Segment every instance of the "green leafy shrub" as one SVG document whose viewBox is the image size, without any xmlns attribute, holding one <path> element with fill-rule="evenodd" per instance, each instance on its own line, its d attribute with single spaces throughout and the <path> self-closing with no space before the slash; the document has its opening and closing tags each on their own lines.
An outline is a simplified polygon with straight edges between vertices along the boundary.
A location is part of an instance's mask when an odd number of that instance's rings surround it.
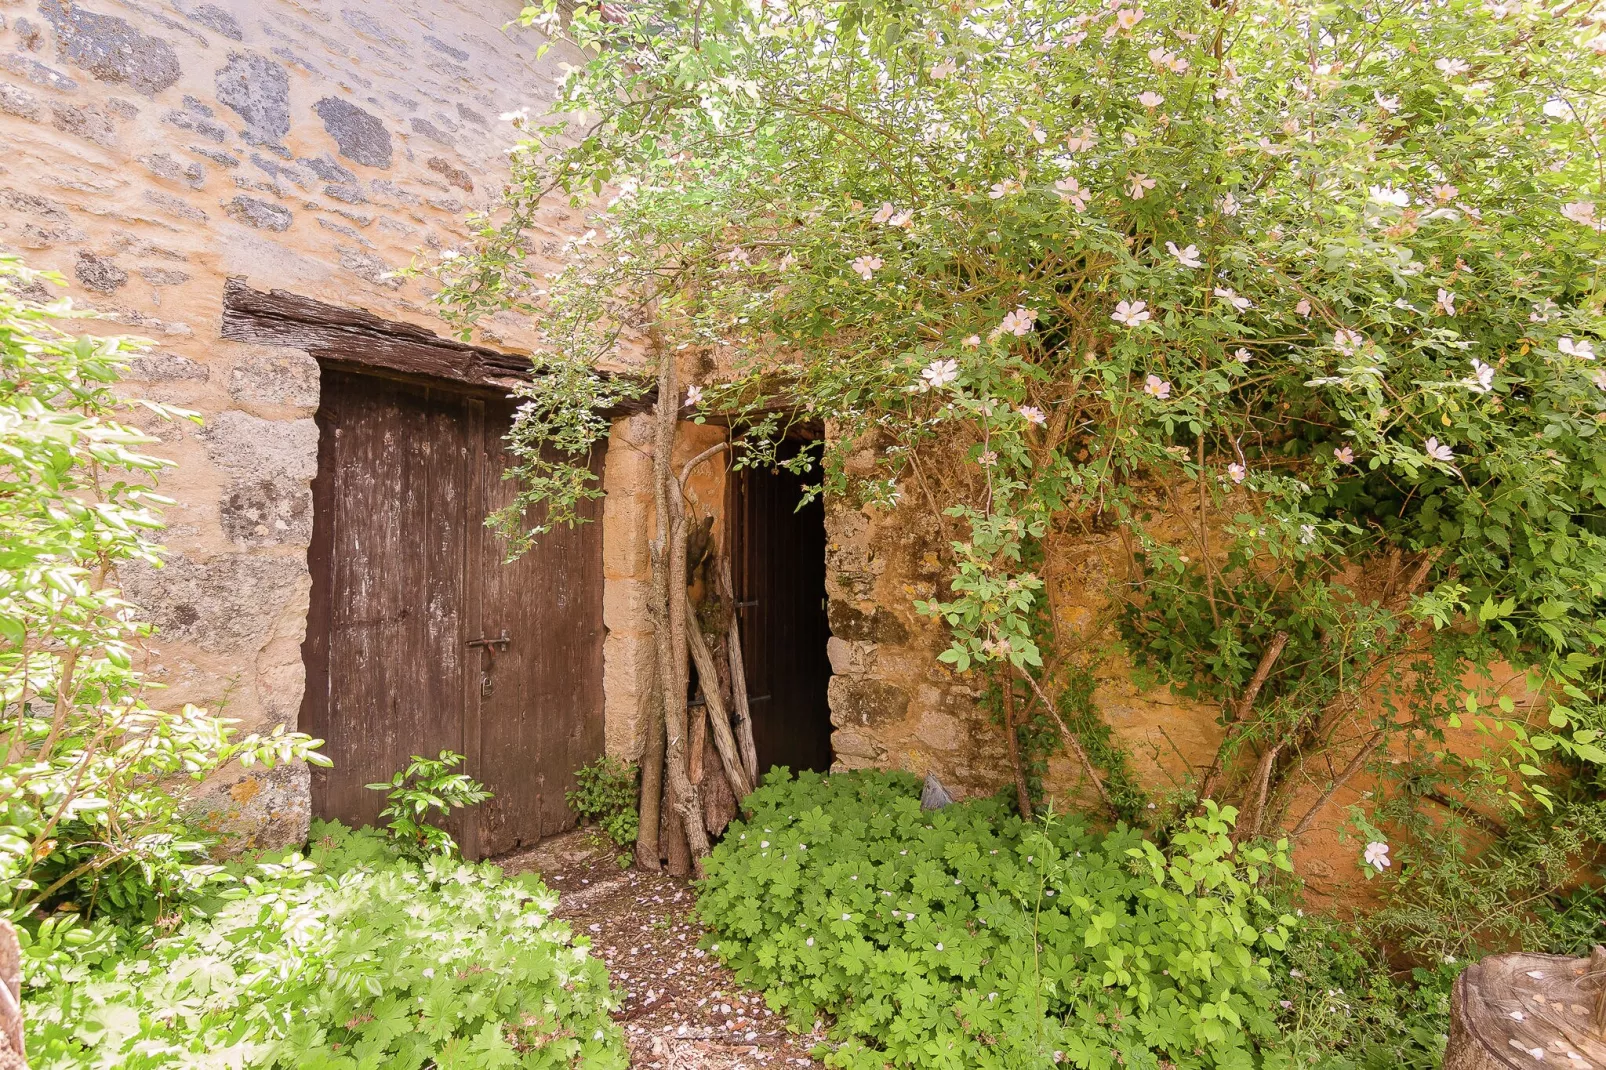
<svg viewBox="0 0 1606 1070">
<path fill-rule="evenodd" d="M 452 809 L 476 805 L 491 797 L 491 793 L 467 774 L 451 771 L 465 759 L 463 755 L 444 749 L 436 760 L 413 755 L 407 767 L 393 775 L 391 781 L 364 785 L 369 789 L 387 792 L 388 805 L 379 812 L 392 839 L 403 852 L 415 858 L 455 854 L 457 845 L 449 833 L 431 822 L 432 817 L 438 819 L 449 815 Z"/>
<path fill-rule="evenodd" d="M 399 856 L 382 832 L 318 823 L 309 852 L 251 866 L 176 932 L 141 948 L 136 935 L 66 922 L 44 929 L 26 948 L 24 1010 L 36 1069 L 114 1067 L 124 1070 L 205 1065 L 296 1070 L 523 1067 L 622 1070 L 626 1060 L 605 970 L 551 913 L 556 899 L 534 877 L 504 878 L 498 867 L 435 856 L 418 863 Z"/>
<path fill-rule="evenodd" d="M 636 808 L 637 790 L 637 769 L 634 765 L 609 756 L 604 756 L 582 767 L 576 772 L 577 788 L 565 794 L 565 801 L 584 823 L 595 823 L 616 846 L 622 848 L 634 843 L 639 825 L 639 815 Z"/>
<path fill-rule="evenodd" d="M 276 730 L 270 735 L 232 739 L 228 721 L 187 706 L 177 713 L 153 709 L 143 700 L 150 685 L 138 667 L 150 628 L 116 588 L 119 565 L 160 565 L 161 497 L 154 492 L 155 479 L 170 463 L 144 451 L 155 440 L 129 422 L 137 415 L 161 421 L 194 417 L 183 410 L 119 397 L 113 388 L 141 345 L 128 339 L 71 334 L 65 328 L 87 317 L 64 302 L 43 306 L 19 299 L 15 287 L 60 282 L 59 276 L 29 270 L 14 258 L 0 257 L 0 655 L 0 912 L 33 927 L 37 917 L 67 903 L 88 914 L 105 911 L 148 921 L 217 871 L 205 863 L 206 839 L 186 826 L 182 783 L 201 779 L 230 762 L 271 764 L 296 759 L 326 763 L 308 736 Z"/>
<path fill-rule="evenodd" d="M 781 771 L 748 798 L 753 818 L 733 825 L 711 857 L 697 908 L 713 934 L 709 944 L 745 981 L 765 988 L 770 1002 L 803 1022 L 822 1010 L 837 1015 L 831 1066 L 870 1070 L 886 1067 L 1022 1069 L 1060 1062 L 1079 1067 L 1159 1067 L 1242 1067 L 1259 1065 L 1258 1049 L 1276 1036 L 1269 954 L 1285 947 L 1295 918 L 1278 912 L 1255 887 L 1268 870 L 1289 868 L 1284 851 L 1234 847 L 1229 834 L 1235 813 L 1210 806 L 1176 835 L 1166 852 L 1124 825 L 1100 835 L 1069 819 L 1027 825 L 990 800 L 921 812 L 918 780 L 906 774 L 858 773 L 790 779 Z"/>
</svg>

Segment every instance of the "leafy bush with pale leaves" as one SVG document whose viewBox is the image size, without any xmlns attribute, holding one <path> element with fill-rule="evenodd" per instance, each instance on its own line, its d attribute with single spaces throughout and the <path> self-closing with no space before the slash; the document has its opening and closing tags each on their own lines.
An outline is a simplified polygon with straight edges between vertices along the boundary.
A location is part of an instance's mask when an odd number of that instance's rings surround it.
<svg viewBox="0 0 1606 1070">
<path fill-rule="evenodd" d="M 505 878 L 498 867 L 435 856 L 418 863 L 399 857 L 381 832 L 319 823 L 308 853 L 246 866 L 237 881 L 194 908 L 195 915 L 174 933 L 143 947 L 137 935 L 59 923 L 26 946 L 24 1008 L 30 1056 L 37 1070 L 144 1070 L 211 1065 L 266 1070 L 409 1070 L 421 1067 L 491 1070 L 496 1068 L 624 1070 L 626 1059 L 605 969 L 552 913 L 557 899 L 533 877 Z"/>
<path fill-rule="evenodd" d="M 837 1016 L 828 1065 L 863 1070 L 897 1067 L 1016 1070 L 1060 1062 L 1075 1067 L 1250 1067 L 1276 1038 L 1268 955 L 1285 947 L 1296 918 L 1279 912 L 1256 885 L 1270 871 L 1290 868 L 1283 848 L 1235 848 L 1230 835 L 1234 813 L 1211 806 L 1176 835 L 1165 852 L 1126 826 L 1098 835 L 1075 820 L 1025 824 L 991 801 L 920 810 L 920 780 L 903 773 L 804 774 L 794 781 L 781 770 L 745 801 L 751 819 L 733 824 L 710 859 L 697 910 L 712 934 L 707 943 L 744 981 L 765 988 L 770 1002 L 803 1023 L 822 1010 Z"/>
</svg>

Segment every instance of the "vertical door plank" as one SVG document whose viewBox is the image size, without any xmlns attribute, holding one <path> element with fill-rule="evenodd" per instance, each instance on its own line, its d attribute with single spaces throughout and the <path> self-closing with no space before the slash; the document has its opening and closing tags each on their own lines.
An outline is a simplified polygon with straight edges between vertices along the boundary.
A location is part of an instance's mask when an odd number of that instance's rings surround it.
<svg viewBox="0 0 1606 1070">
<path fill-rule="evenodd" d="M 462 748 L 462 562 L 464 554 L 466 456 L 460 399 L 378 379 L 325 370 L 322 432 L 329 454 L 323 514 L 315 513 L 314 545 L 327 544 L 326 582 L 315 598 L 327 602 L 326 639 L 327 662 L 319 670 L 326 679 L 322 729 L 334 767 L 321 775 L 323 784 L 314 812 L 354 824 L 375 823 L 384 797 L 363 785 L 387 779 L 413 755 Z"/>
<path fill-rule="evenodd" d="M 481 851 L 499 854 L 574 826 L 575 820 L 563 798 L 575 785 L 574 771 L 603 752 L 601 503 L 598 499 L 582 507 L 588 522 L 571 528 L 561 526 L 539 537 L 528 552 L 516 562 L 505 562 L 506 545 L 488 529 L 481 530 L 482 634 L 495 635 L 506 627 L 512 642 L 494 658 L 492 693 L 480 700 L 480 752 L 485 781 L 498 795 L 482 814 Z M 512 404 L 486 402 L 481 517 L 511 501 L 517 486 L 502 477 L 511 460 L 503 438 L 512 421 Z M 598 443 L 592 458 L 593 470 L 600 475 L 606 443 Z"/>
</svg>

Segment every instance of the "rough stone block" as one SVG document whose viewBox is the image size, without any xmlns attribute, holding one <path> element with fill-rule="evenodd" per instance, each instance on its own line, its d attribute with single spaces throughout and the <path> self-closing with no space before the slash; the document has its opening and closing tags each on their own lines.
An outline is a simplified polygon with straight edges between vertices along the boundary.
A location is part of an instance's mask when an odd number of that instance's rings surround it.
<svg viewBox="0 0 1606 1070">
<path fill-rule="evenodd" d="M 206 365 L 177 354 L 167 353 L 145 353 L 133 359 L 130 370 L 132 379 L 147 382 L 206 381 L 210 376 Z"/>
<path fill-rule="evenodd" d="M 833 732 L 831 738 L 832 753 L 837 760 L 844 763 L 849 768 L 860 768 L 876 762 L 886 753 L 870 735 L 850 729 L 840 729 Z M 857 764 L 852 763 L 856 758 Z"/>
<path fill-rule="evenodd" d="M 8 83 L 0 82 L 0 112 L 38 123 L 43 117 L 43 110 L 37 99 L 21 87 Z"/>
<path fill-rule="evenodd" d="M 293 220 L 293 213 L 279 205 L 242 194 L 236 196 L 224 206 L 225 213 L 235 220 L 258 229 L 281 232 L 289 229 Z"/>
<path fill-rule="evenodd" d="M 315 359 L 302 350 L 285 347 L 254 346 L 245 349 L 235 363 L 230 376 L 229 394 L 237 401 L 286 405 L 311 410 L 318 406 L 320 394 L 320 369 Z"/>
<path fill-rule="evenodd" d="M 247 130 L 257 141 L 278 142 L 290 131 L 289 75 L 283 65 L 258 54 L 234 52 L 229 55 L 226 64 L 215 73 L 215 84 L 218 101 L 238 114 L 245 121 Z"/>
<path fill-rule="evenodd" d="M 111 258 L 103 258 L 86 251 L 81 251 L 78 255 L 74 268 L 74 275 L 85 288 L 101 294 L 110 294 L 115 292 L 128 282 L 128 272 L 120 267 Z"/>
<path fill-rule="evenodd" d="M 243 30 L 234 15 L 215 4 L 203 3 L 191 10 L 184 12 L 187 18 L 211 29 L 229 39 L 235 41 L 243 41 Z"/>
<path fill-rule="evenodd" d="M 608 579 L 604 581 L 603 602 L 603 623 L 610 632 L 647 632 L 651 627 L 648 611 L 650 584 L 647 580 L 621 579 Z"/>
<path fill-rule="evenodd" d="M 868 613 L 841 599 L 832 599 L 828 604 L 828 619 L 832 634 L 842 639 L 865 641 L 895 645 L 906 643 L 910 637 L 909 629 L 892 613 L 882 606 L 877 606 Z"/>
<path fill-rule="evenodd" d="M 910 704 L 910 694 L 905 690 L 895 685 L 869 678 L 857 676 L 833 676 L 828 685 L 828 699 L 832 724 L 841 727 L 875 727 L 898 722 L 904 719 Z"/>
<path fill-rule="evenodd" d="M 305 561 L 294 558 L 232 552 L 201 561 L 178 554 L 170 555 L 164 567 L 156 568 L 140 563 L 125 563 L 120 574 L 124 593 L 159 630 L 159 640 L 190 642 L 211 653 L 255 653 L 267 638 L 282 607 L 306 575 Z"/>
<path fill-rule="evenodd" d="M 832 635 L 827 641 L 827 652 L 834 675 L 860 674 L 869 672 L 874 665 L 876 648 L 875 644 L 862 641 L 847 641 Z"/>
<path fill-rule="evenodd" d="M 208 457 L 219 468 L 252 481 L 282 479 L 293 480 L 309 480 L 316 474 L 318 433 L 313 419 L 281 420 L 262 419 L 237 410 L 228 410 L 212 418 L 201 433 Z"/>
<path fill-rule="evenodd" d="M 304 545 L 310 544 L 313 518 L 311 489 L 306 482 L 279 477 L 266 479 L 241 479 L 231 483 L 218 506 L 220 525 L 226 537 L 240 546 Z"/>
<path fill-rule="evenodd" d="M 392 165 L 392 148 L 391 137 L 383 122 L 376 116 L 349 102 L 337 97 L 323 97 L 314 106 L 314 111 L 319 115 L 327 132 L 335 139 L 341 155 L 368 166 L 388 168 Z"/>
</svg>

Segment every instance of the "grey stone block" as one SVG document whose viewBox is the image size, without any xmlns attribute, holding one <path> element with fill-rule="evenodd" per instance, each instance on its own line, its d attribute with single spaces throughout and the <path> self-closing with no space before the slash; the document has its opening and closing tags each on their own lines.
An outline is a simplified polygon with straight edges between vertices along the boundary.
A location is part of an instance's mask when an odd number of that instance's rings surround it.
<svg viewBox="0 0 1606 1070">
<path fill-rule="evenodd" d="M 110 294 L 115 292 L 128 282 L 129 274 L 110 259 L 100 257 L 88 251 L 80 251 L 74 267 L 74 275 L 83 286 L 97 293 Z"/>
<path fill-rule="evenodd" d="M 231 53 L 225 66 L 216 72 L 215 84 L 218 101 L 233 110 L 245 120 L 248 132 L 261 142 L 277 142 L 290 131 L 289 74 L 282 65 L 266 57 L 250 53 Z"/>
<path fill-rule="evenodd" d="M 153 96 L 176 83 L 182 72 L 175 50 L 164 40 L 141 32 L 124 19 L 91 11 L 77 3 L 70 4 L 62 0 L 40 0 L 39 12 L 55 28 L 60 56 L 88 70 L 101 80 L 118 84 L 127 84 L 147 96 Z"/>
<path fill-rule="evenodd" d="M 237 480 L 230 484 L 219 504 L 220 527 L 231 541 L 245 546 L 304 545 L 310 543 L 312 524 L 312 498 L 310 489 L 305 481 L 279 479 Z"/>
<path fill-rule="evenodd" d="M 238 410 L 228 410 L 214 417 L 201 433 L 209 460 L 219 468 L 249 480 L 269 480 L 273 479 L 310 480 L 316 474 L 318 434 L 315 422 L 309 418 L 290 420 L 263 419 Z"/>
<path fill-rule="evenodd" d="M 307 570 L 301 559 L 232 552 L 201 561 L 173 553 L 161 569 L 134 562 L 123 564 L 120 574 L 124 595 L 142 610 L 142 615 L 158 628 L 159 639 L 192 643 L 212 653 L 255 653 L 267 639 L 276 618 Z"/>
<path fill-rule="evenodd" d="M 194 9 L 185 13 L 188 18 L 234 41 L 243 41 L 243 32 L 239 23 L 231 13 L 213 3 L 203 3 Z"/>
<path fill-rule="evenodd" d="M 293 220 L 293 213 L 279 205 L 242 194 L 235 197 L 224 206 L 225 213 L 235 220 L 256 228 L 280 232 L 288 230 Z"/>
<path fill-rule="evenodd" d="M 341 155 L 368 166 L 388 168 L 392 165 L 392 147 L 391 136 L 380 119 L 359 107 L 337 97 L 324 97 L 313 106 L 328 133 L 335 139 Z"/>
</svg>

